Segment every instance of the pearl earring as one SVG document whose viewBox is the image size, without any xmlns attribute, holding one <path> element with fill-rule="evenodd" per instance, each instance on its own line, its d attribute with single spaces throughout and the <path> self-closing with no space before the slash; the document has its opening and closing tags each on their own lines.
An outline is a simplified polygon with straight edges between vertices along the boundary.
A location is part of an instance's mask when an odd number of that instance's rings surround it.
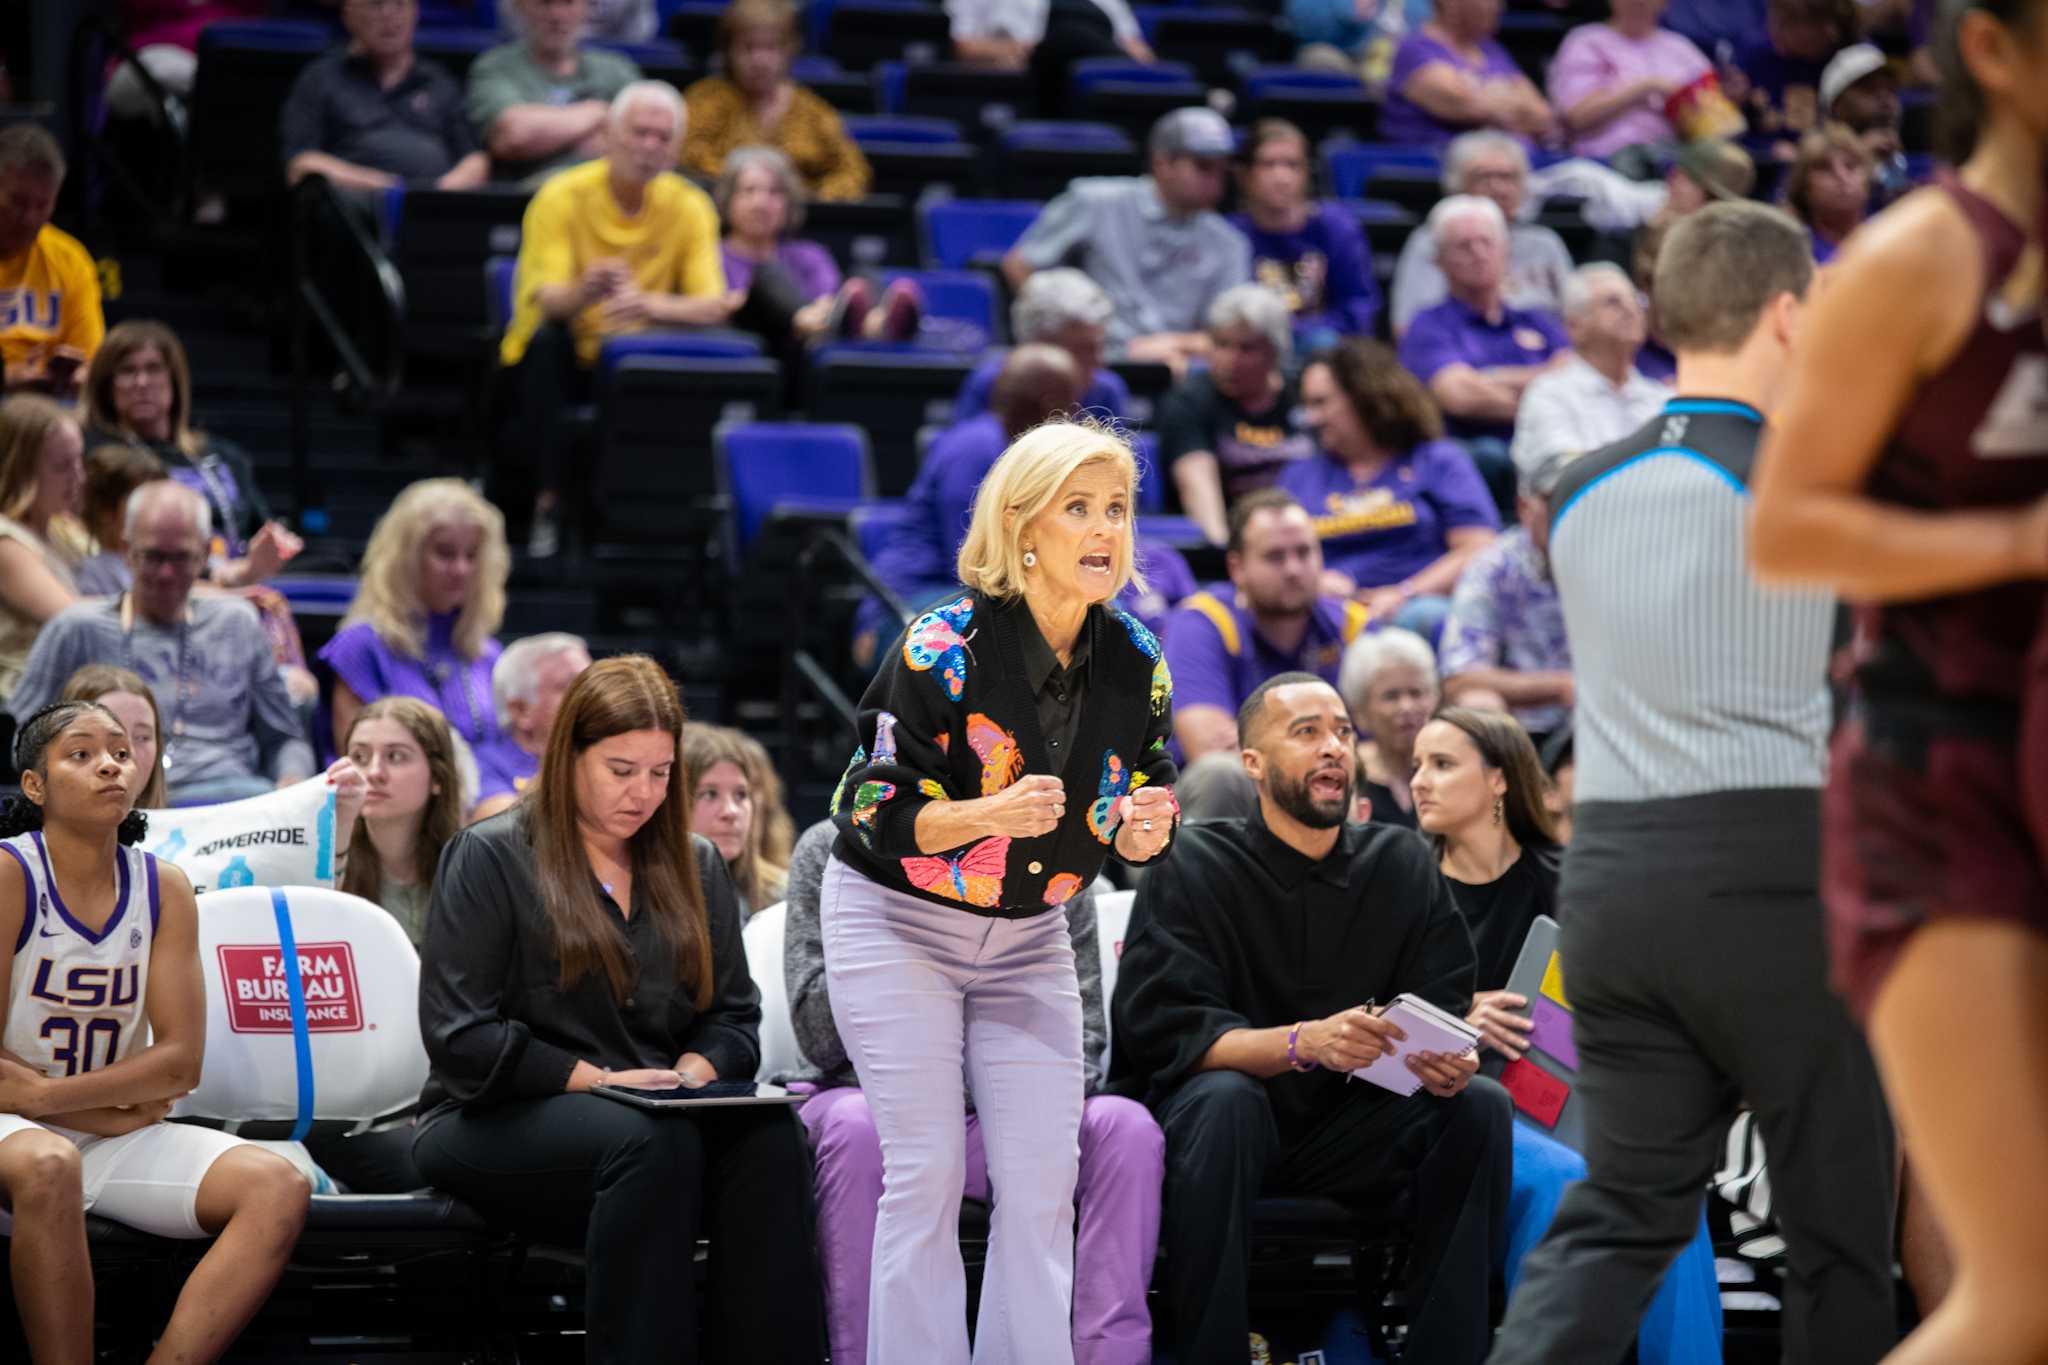
<svg viewBox="0 0 2048 1365">
<path fill-rule="evenodd" d="M 1022 558 L 1022 562 L 1027 569 L 1035 566 L 1037 562 L 1037 558 L 1034 551 L 1026 550 Z"/>
</svg>

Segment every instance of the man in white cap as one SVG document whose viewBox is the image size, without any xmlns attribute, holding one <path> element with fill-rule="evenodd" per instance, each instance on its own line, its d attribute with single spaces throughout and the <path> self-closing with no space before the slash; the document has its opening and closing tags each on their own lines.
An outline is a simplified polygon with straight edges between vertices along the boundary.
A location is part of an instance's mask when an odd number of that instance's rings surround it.
<svg viewBox="0 0 2048 1365">
<path fill-rule="evenodd" d="M 1844 124 L 1855 132 L 1876 163 L 1873 210 L 1909 188 L 1902 138 L 1902 107 L 1898 96 L 1896 79 L 1884 54 L 1873 44 L 1859 43 L 1843 49 L 1826 64 L 1818 88 L 1818 100 L 1823 119 Z"/>
<path fill-rule="evenodd" d="M 1148 143 L 1149 175 L 1080 178 L 1048 205 L 1004 260 L 1003 269 L 1013 289 L 1020 289 L 1033 272 L 1063 264 L 1075 264 L 1101 285 L 1116 307 L 1107 327 L 1111 347 L 1131 359 L 1163 361 L 1180 371 L 1191 357 L 1206 355 L 1209 343 L 1203 320 L 1210 304 L 1223 290 L 1251 279 L 1250 244 L 1216 212 L 1235 143 L 1229 124 L 1210 108 L 1192 107 L 1168 113 L 1153 128 Z"/>
</svg>

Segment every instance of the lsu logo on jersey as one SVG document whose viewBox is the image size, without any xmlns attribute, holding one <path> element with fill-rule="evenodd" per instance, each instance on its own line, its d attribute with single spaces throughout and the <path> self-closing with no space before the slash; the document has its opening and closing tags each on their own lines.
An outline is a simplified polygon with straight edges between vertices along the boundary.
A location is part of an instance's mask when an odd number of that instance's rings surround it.
<svg viewBox="0 0 2048 1365">
<path fill-rule="evenodd" d="M 0 290 L 0 330 L 25 329 L 55 332 L 59 330 L 62 317 L 62 292 L 18 287 Z"/>
<path fill-rule="evenodd" d="M 85 1011 L 122 1008 L 134 1005 L 139 998 L 140 964 L 131 963 L 117 966 L 79 965 L 64 971 L 61 984 L 55 980 L 59 965 L 55 959 L 43 958 L 37 963 L 30 991 L 30 997 L 67 1011 Z"/>
</svg>

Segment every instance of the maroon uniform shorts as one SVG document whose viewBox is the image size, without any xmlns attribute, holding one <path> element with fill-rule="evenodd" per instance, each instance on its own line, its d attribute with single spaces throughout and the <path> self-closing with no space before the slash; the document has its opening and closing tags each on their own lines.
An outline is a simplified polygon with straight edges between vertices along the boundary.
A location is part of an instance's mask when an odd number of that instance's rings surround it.
<svg viewBox="0 0 2048 1365">
<path fill-rule="evenodd" d="M 1964 917 L 2009 921 L 2048 935 L 2048 881 L 2023 792 L 2023 761 L 2012 725 L 2000 736 L 1889 719 L 1876 725 L 1860 713 L 1837 734 L 1823 810 L 1823 892 L 1826 905 L 1832 982 L 1858 1019 L 1865 1019 L 1890 967 L 1912 933 L 1933 918 Z"/>
</svg>

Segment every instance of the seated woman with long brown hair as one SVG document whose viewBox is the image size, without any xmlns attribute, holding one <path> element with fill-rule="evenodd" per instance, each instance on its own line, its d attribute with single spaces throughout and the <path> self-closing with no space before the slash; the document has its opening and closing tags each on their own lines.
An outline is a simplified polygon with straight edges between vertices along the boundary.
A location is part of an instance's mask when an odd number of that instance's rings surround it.
<svg viewBox="0 0 2048 1365">
<path fill-rule="evenodd" d="M 367 787 L 361 811 L 345 843 L 338 888 L 379 905 L 399 922 L 416 948 L 421 944 L 436 870 L 442 850 L 462 826 L 466 803 L 454 741 L 446 718 L 428 704 L 413 697 L 395 696 L 374 701 L 358 712 L 345 738 L 344 755 L 363 774 Z"/>
<path fill-rule="evenodd" d="M 821 1360 L 822 1314 L 814 1257 L 807 1157 L 795 1116 L 781 1105 L 653 1112 L 588 1093 L 599 1084 L 661 1089 L 751 1078 L 759 1063 L 759 994 L 747 970 L 734 887 L 708 842 L 690 835 L 691 796 L 681 761 L 684 713 L 673 683 L 651 658 L 631 655 L 598 662 L 580 674 L 563 700 L 536 778 L 514 808 L 465 829 L 448 845 L 435 886 L 422 958 L 421 1017 L 431 1067 L 414 1154 L 431 1182 L 529 1234 L 583 1248 L 587 1258 L 586 1360 L 631 1362 L 698 1360 L 693 1258 L 700 1232 L 712 1241 L 705 1359 Z"/>
</svg>

